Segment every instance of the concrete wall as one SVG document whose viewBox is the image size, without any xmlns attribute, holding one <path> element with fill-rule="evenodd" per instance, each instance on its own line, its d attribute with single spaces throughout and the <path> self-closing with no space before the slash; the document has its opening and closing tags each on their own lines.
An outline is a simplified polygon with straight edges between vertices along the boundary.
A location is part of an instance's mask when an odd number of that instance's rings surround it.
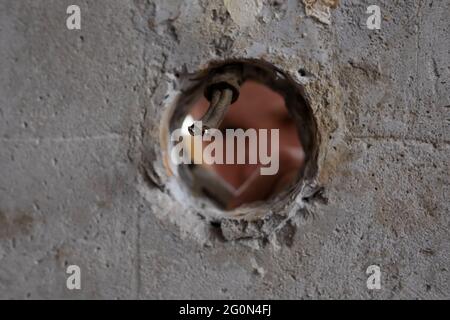
<svg viewBox="0 0 450 320">
<path fill-rule="evenodd" d="M 450 92 L 450 2 L 445 0 L 390 1 L 344 0 L 333 10 L 329 25 L 307 15 L 301 0 L 227 1 L 220 0 L 136 1 L 0 0 L 0 298 L 120 298 L 446 298 L 450 298 L 449 166 Z M 209 207 L 197 208 L 182 200 L 184 193 L 176 190 L 179 182 L 162 169 L 160 149 L 160 127 L 169 103 L 180 92 L 182 75 L 205 67 L 212 60 L 235 58 L 263 58 L 285 71 L 304 84 L 322 134 L 316 183 L 324 188 L 324 198 L 301 203 L 268 238 L 226 241 L 216 234 L 229 232 L 224 221 L 222 231 L 208 224 Z M 81 7 L 82 30 L 69 32 L 66 27 L 66 8 L 73 3 Z M 82 270 L 82 290 L 66 289 L 66 266 L 76 264 Z M 368 30 L 366 8 L 371 4 L 380 5 L 383 18 L 380 30 Z M 366 268 L 375 264 L 381 267 L 381 290 L 367 290 Z M 299 68 L 307 70 L 307 78 L 298 75 Z"/>
</svg>

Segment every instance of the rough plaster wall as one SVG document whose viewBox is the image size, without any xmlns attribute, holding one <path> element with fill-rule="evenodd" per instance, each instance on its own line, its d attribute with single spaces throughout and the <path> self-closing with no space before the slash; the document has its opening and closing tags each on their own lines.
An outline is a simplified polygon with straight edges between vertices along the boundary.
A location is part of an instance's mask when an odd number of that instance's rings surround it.
<svg viewBox="0 0 450 320">
<path fill-rule="evenodd" d="M 344 1 L 333 11 L 330 26 L 306 16 L 302 1 L 259 1 L 246 7 L 258 9 L 242 16 L 230 1 L 173 1 L 1 0 L 0 11 L 0 298 L 446 298 L 450 298 L 449 168 L 450 42 L 450 2 L 444 0 L 384 1 Z M 142 176 L 142 166 L 154 167 L 142 160 L 148 145 L 159 145 L 160 124 L 167 97 L 177 91 L 177 73 L 198 71 L 211 60 L 235 57 L 263 58 L 299 78 L 297 70 L 303 67 L 309 74 L 306 89 L 312 97 L 312 104 L 323 137 L 317 181 L 325 188 L 326 202 L 314 201 L 307 206 L 309 216 L 300 212 L 275 238 L 261 246 L 207 239 L 183 204 Z M 68 31 L 65 27 L 66 7 L 76 2 L 82 9 L 82 31 Z M 369 31 L 365 26 L 367 5 L 379 4 L 384 18 L 381 31 Z M 78 264 L 82 270 L 82 291 L 66 290 L 66 264 Z M 382 267 L 382 290 L 366 290 L 366 268 L 373 263 Z M 154 154 L 157 163 L 161 156 Z"/>
</svg>

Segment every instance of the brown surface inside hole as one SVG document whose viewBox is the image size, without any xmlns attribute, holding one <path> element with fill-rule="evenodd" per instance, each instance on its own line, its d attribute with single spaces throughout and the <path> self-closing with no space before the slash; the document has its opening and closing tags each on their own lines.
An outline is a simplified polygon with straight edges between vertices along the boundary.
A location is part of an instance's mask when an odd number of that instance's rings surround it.
<svg viewBox="0 0 450 320">
<path fill-rule="evenodd" d="M 241 87 L 239 99 L 231 105 L 219 129 L 225 134 L 225 129 L 270 129 L 279 129 L 279 169 L 276 175 L 261 175 L 259 169 L 261 165 L 258 158 L 258 164 L 218 164 L 208 165 L 204 163 L 200 165 L 194 165 L 194 177 L 203 177 L 201 191 L 226 209 L 233 209 L 244 204 L 267 199 L 284 190 L 298 180 L 299 173 L 304 165 L 305 155 L 299 137 L 298 129 L 294 120 L 289 113 L 286 107 L 284 98 L 279 94 L 268 87 L 253 80 L 247 80 Z M 193 103 L 187 115 L 193 120 L 199 120 L 209 107 L 209 101 L 202 97 Z M 216 190 L 224 187 L 230 192 L 225 196 Z M 246 155 L 251 151 L 246 145 Z M 204 142 L 203 147 L 208 143 Z"/>
</svg>

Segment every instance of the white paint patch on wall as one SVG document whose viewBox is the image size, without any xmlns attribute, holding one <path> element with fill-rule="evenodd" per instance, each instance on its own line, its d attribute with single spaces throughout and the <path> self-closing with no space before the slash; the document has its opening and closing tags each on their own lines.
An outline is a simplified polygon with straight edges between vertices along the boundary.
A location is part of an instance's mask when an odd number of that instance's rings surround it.
<svg viewBox="0 0 450 320">
<path fill-rule="evenodd" d="M 339 4 L 339 0 L 303 0 L 305 7 L 305 11 L 307 16 L 312 16 L 320 22 L 329 25 L 331 24 L 331 9 L 337 8 Z"/>
<path fill-rule="evenodd" d="M 243 27 L 247 27 L 253 24 L 257 16 L 260 12 L 263 6 L 263 0 L 224 0 L 224 4 L 232 19 L 238 26 Z"/>
</svg>

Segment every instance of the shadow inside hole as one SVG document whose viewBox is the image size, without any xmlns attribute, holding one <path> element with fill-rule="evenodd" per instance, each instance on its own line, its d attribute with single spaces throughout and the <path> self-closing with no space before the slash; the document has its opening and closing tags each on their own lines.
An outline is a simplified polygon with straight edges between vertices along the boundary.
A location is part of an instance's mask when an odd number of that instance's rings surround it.
<svg viewBox="0 0 450 320">
<path fill-rule="evenodd" d="M 246 81 L 241 86 L 239 99 L 231 105 L 219 129 L 223 134 L 225 146 L 227 137 L 225 133 L 226 129 L 255 129 L 259 134 L 261 129 L 267 129 L 269 150 L 272 130 L 279 129 L 279 149 L 277 157 L 270 150 L 267 155 L 273 160 L 278 159 L 278 171 L 271 175 L 262 175 L 260 169 L 263 165 L 258 153 L 256 164 L 249 164 L 248 159 L 250 154 L 259 150 L 260 133 L 257 137 L 257 150 L 251 148 L 247 138 L 245 146 L 246 164 L 210 164 L 181 165 L 178 169 L 180 175 L 188 184 L 194 192 L 205 196 L 217 203 L 221 208 L 229 210 L 243 205 L 271 199 L 296 187 L 300 179 L 315 170 L 310 160 L 316 158 L 316 127 L 309 108 L 298 85 L 278 69 L 265 65 L 250 64 L 242 63 Z M 203 97 L 204 83 L 200 76 L 197 83 L 185 92 L 172 116 L 171 129 L 187 127 L 203 116 L 209 106 L 209 102 Z M 188 134 L 183 141 L 187 144 L 190 158 L 201 157 L 204 149 L 210 142 L 202 142 L 201 146 L 193 147 L 192 137 Z M 224 147 L 224 163 L 229 149 Z M 235 149 L 235 159 L 238 150 Z M 211 67 L 210 72 L 216 71 Z"/>
</svg>

